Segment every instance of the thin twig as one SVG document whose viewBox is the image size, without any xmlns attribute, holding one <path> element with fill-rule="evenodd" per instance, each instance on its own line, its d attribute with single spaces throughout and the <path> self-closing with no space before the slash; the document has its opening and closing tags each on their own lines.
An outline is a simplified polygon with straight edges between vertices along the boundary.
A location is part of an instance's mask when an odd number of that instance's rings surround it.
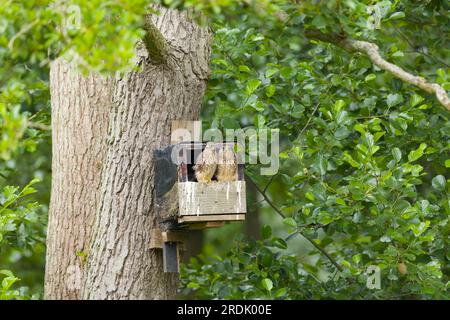
<svg viewBox="0 0 450 320">
<path fill-rule="evenodd" d="M 27 125 L 29 128 L 37 129 L 45 131 L 49 131 L 51 130 L 51 126 L 45 124 L 39 123 L 29 121 L 28 120 Z"/>
<path fill-rule="evenodd" d="M 255 201 L 252 205 L 252 206 L 256 206 L 260 204 L 266 200 L 264 199 L 260 199 L 262 200 Z"/>
<path fill-rule="evenodd" d="M 338 264 L 336 260 L 323 248 L 315 242 L 315 241 L 305 234 L 301 232 L 299 233 L 306 239 L 318 250 L 327 257 L 332 264 L 340 271 L 343 271 L 342 266 Z"/>
<path fill-rule="evenodd" d="M 283 218 L 287 218 L 286 217 L 282 211 L 276 207 L 268 197 L 265 192 L 263 192 L 257 184 L 249 177 L 248 181 L 250 181 L 261 195 L 262 195 L 265 201 Z"/>
<path fill-rule="evenodd" d="M 265 187 L 263 191 L 265 194 L 267 190 L 270 185 L 277 174 L 276 174 L 272 176 L 271 177 L 269 181 Z"/>
<path fill-rule="evenodd" d="M 406 41 L 411 48 L 413 50 L 409 52 L 411 52 L 421 54 L 433 60 L 446 66 L 446 67 L 450 67 L 450 65 L 440 59 L 429 54 L 421 50 L 417 49 L 417 46 L 413 43 L 410 40 L 402 31 L 395 26 L 394 25 L 394 30 Z"/>
<path fill-rule="evenodd" d="M 302 129 L 298 136 L 298 137 L 302 136 L 302 135 L 308 126 L 317 110 L 320 104 L 321 103 L 317 103 L 307 122 L 303 128 Z"/>
<path fill-rule="evenodd" d="M 25 34 L 32 29 L 35 25 L 39 23 L 39 20 L 37 19 L 22 27 L 23 28 L 13 36 L 10 40 L 8 44 L 8 47 L 12 52 L 14 44 L 15 40 L 19 38 Z"/>
<path fill-rule="evenodd" d="M 301 235 L 307 240 L 319 251 L 328 258 L 328 259 L 339 271 L 343 271 L 342 266 L 338 264 L 336 260 L 323 248 L 319 245 L 312 239 L 308 236 L 299 230 L 297 232 Z M 250 177 L 249 177 L 248 181 L 251 182 L 264 198 L 266 201 L 281 217 L 286 218 L 285 214 L 276 206 L 273 203 L 268 197 Z"/>
</svg>

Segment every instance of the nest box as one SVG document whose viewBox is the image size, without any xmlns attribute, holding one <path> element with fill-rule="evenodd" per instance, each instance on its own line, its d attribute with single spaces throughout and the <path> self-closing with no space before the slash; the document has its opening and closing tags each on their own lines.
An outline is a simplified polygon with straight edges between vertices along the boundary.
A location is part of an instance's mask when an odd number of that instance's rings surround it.
<svg viewBox="0 0 450 320">
<path fill-rule="evenodd" d="M 164 272 L 178 272 L 180 255 L 180 244 L 185 243 L 189 235 L 189 230 L 222 226 L 227 221 L 237 221 L 245 219 L 246 207 L 246 189 L 244 177 L 244 164 L 237 164 L 236 169 L 235 180 L 224 182 L 214 178 L 207 183 L 197 181 L 194 168 L 197 158 L 207 145 L 203 142 L 195 142 L 200 140 L 201 122 L 197 121 L 172 121 L 172 136 L 171 145 L 154 151 L 155 187 L 155 193 L 154 202 L 159 228 L 153 229 L 151 239 L 150 248 L 163 248 Z M 216 151 L 229 147 L 235 148 L 235 142 L 219 142 L 215 144 Z M 180 129 L 187 134 L 179 139 L 174 139 L 174 130 Z"/>
<path fill-rule="evenodd" d="M 169 228 L 174 224 L 192 224 L 244 220 L 246 211 L 246 190 L 244 176 L 244 167 L 241 163 L 236 166 L 236 181 L 218 182 L 214 177 L 210 183 L 201 183 L 196 180 L 194 166 L 197 158 L 207 145 L 201 142 L 181 142 L 155 151 L 155 207 L 159 222 Z M 214 144 L 217 151 L 229 144 L 234 149 L 234 142 L 220 142 Z"/>
</svg>

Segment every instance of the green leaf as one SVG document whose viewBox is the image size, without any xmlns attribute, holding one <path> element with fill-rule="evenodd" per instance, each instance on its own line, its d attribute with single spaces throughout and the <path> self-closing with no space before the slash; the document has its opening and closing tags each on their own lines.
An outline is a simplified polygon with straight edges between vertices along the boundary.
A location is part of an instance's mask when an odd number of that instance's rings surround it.
<svg viewBox="0 0 450 320">
<path fill-rule="evenodd" d="M 353 255 L 352 259 L 355 264 L 358 264 L 361 260 L 361 254 L 355 254 L 357 255 Z"/>
<path fill-rule="evenodd" d="M 299 119 L 303 117 L 303 113 L 305 109 L 303 105 L 299 104 L 295 105 L 290 114 L 293 118 Z"/>
<path fill-rule="evenodd" d="M 311 21 L 311 25 L 319 29 L 325 28 L 327 24 L 327 20 L 322 15 L 318 15 Z"/>
<path fill-rule="evenodd" d="M 243 72 L 250 73 L 251 71 L 249 67 L 245 65 L 240 65 L 238 68 L 240 72 Z"/>
<path fill-rule="evenodd" d="M 278 72 L 278 69 L 276 68 L 270 68 L 266 70 L 265 75 L 266 78 L 270 78 Z"/>
<path fill-rule="evenodd" d="M 445 162 L 445 166 L 446 168 L 450 168 L 450 159 L 447 159 Z"/>
<path fill-rule="evenodd" d="M 315 197 L 311 192 L 307 192 L 305 195 L 305 196 L 308 200 L 313 201 L 315 200 Z"/>
<path fill-rule="evenodd" d="M 266 291 L 271 291 L 273 287 L 273 283 L 271 279 L 267 278 L 264 278 L 261 282 L 264 289 L 268 290 Z"/>
<path fill-rule="evenodd" d="M 212 59 L 211 62 L 213 64 L 222 65 L 226 67 L 230 66 L 229 65 L 227 61 L 223 59 L 215 58 L 216 59 Z"/>
<path fill-rule="evenodd" d="M 191 281 L 191 283 L 190 281 L 187 285 L 187 288 L 194 289 L 198 289 L 200 288 L 200 284 Z"/>
<path fill-rule="evenodd" d="M 436 75 L 437 73 L 439 77 L 444 78 L 445 78 L 445 71 L 441 68 L 440 68 L 436 70 Z"/>
<path fill-rule="evenodd" d="M 8 277 L 14 277 L 14 274 L 9 270 L 1 269 L 0 272 L 0 274 L 2 274 Z"/>
<path fill-rule="evenodd" d="M 292 218 L 288 217 L 290 218 L 287 218 L 283 219 L 283 223 L 294 228 L 298 227 L 297 226 L 297 225 L 296 221 Z"/>
<path fill-rule="evenodd" d="M 368 82 L 372 81 L 376 79 L 376 75 L 374 74 L 370 74 L 366 76 L 364 81 L 367 82 Z"/>
<path fill-rule="evenodd" d="M 389 94 L 387 98 L 387 105 L 390 107 L 392 107 L 403 102 L 403 98 L 402 95 L 398 94 Z"/>
<path fill-rule="evenodd" d="M 411 162 L 415 161 L 420 158 L 423 155 L 425 148 L 426 150 L 427 144 L 423 143 L 421 143 L 418 149 L 411 151 L 408 155 L 408 161 Z"/>
<path fill-rule="evenodd" d="M 293 71 L 291 67 L 285 67 L 280 70 L 280 74 L 283 78 L 288 79 L 292 77 Z"/>
<path fill-rule="evenodd" d="M 270 226 L 268 225 L 264 225 L 262 229 L 262 235 L 263 239 L 267 239 L 271 237 L 272 234 L 272 230 Z"/>
<path fill-rule="evenodd" d="M 436 190 L 443 191 L 445 190 L 446 182 L 446 180 L 444 176 L 442 175 L 436 175 L 432 180 L 432 185 Z"/>
<path fill-rule="evenodd" d="M 419 95 L 415 94 L 413 94 L 410 99 L 410 106 L 413 107 L 420 103 L 425 99 Z"/>
<path fill-rule="evenodd" d="M 399 162 L 401 160 L 402 154 L 399 148 L 395 147 L 392 150 L 392 154 L 394 158 L 397 161 L 395 162 Z"/>
<path fill-rule="evenodd" d="M 247 86 L 245 90 L 246 95 L 249 96 L 258 88 L 261 83 L 262 82 L 258 79 L 250 79 L 252 80 L 248 81 Z"/>
<path fill-rule="evenodd" d="M 272 239 L 272 242 L 273 246 L 281 249 L 287 249 L 288 246 L 287 245 L 286 241 L 280 238 L 276 237 Z"/>
<path fill-rule="evenodd" d="M 405 17 L 405 13 L 400 11 L 398 12 L 396 12 L 392 14 L 389 18 L 391 20 L 400 19 Z"/>
<path fill-rule="evenodd" d="M 365 126 L 363 124 L 359 123 L 358 123 L 354 125 L 354 129 L 358 132 L 362 134 L 365 134 Z"/>
<path fill-rule="evenodd" d="M 374 135 L 374 140 L 375 142 L 379 141 L 380 138 L 385 135 L 386 132 L 376 132 Z"/>
<path fill-rule="evenodd" d="M 276 89 L 275 85 L 271 84 L 269 85 L 265 88 L 265 93 L 267 97 L 272 97 L 274 94 L 276 90 Z"/>
<path fill-rule="evenodd" d="M 259 112 L 263 112 L 265 109 L 264 103 L 263 103 L 260 101 L 252 101 L 246 105 L 254 109 Z M 250 96 L 256 98 L 256 96 L 254 95 Z M 251 99 L 250 97 L 249 101 Z"/>
<path fill-rule="evenodd" d="M 287 293 L 287 289 L 285 288 L 281 288 L 277 290 L 274 295 L 275 298 L 279 298 L 285 296 Z"/>
<path fill-rule="evenodd" d="M 343 157 L 344 155 L 344 160 L 350 164 L 351 166 L 355 168 L 358 168 L 362 165 L 354 159 L 347 151 L 345 151 Z"/>
<path fill-rule="evenodd" d="M 337 100 L 334 105 L 334 109 L 335 113 L 336 113 L 342 110 L 345 105 L 345 102 L 342 100 Z"/>
<path fill-rule="evenodd" d="M 430 224 L 430 221 L 426 220 L 428 221 L 422 222 L 421 222 L 418 224 L 417 225 L 415 224 L 410 225 L 410 228 L 413 232 L 416 237 L 418 237 L 424 233 L 428 228 Z"/>
</svg>

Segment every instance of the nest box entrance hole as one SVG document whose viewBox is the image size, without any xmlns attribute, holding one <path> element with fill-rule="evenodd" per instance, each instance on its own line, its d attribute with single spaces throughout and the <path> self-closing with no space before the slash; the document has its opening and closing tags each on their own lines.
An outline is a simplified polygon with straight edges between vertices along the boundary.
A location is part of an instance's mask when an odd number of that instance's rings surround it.
<svg viewBox="0 0 450 320">
<path fill-rule="evenodd" d="M 179 155 L 181 161 L 180 170 L 179 182 L 198 182 L 195 173 L 194 167 L 197 161 L 197 159 L 206 146 L 206 142 L 183 142 L 179 144 L 181 147 Z M 239 181 L 244 181 L 244 164 L 238 164 L 236 176 Z M 216 142 L 216 152 L 228 145 L 234 149 L 235 142 Z M 211 181 L 217 181 L 217 178 L 215 174 L 211 179 Z"/>
</svg>

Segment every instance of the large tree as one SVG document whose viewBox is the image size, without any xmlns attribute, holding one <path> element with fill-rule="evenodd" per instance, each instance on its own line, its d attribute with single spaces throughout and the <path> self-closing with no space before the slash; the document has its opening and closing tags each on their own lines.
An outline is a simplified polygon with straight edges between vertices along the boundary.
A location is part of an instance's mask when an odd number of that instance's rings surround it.
<svg viewBox="0 0 450 320">
<path fill-rule="evenodd" d="M 139 70 L 121 76 L 105 77 L 94 74 L 82 76 L 74 65 L 62 58 L 52 63 L 50 76 L 52 109 L 53 158 L 52 163 L 52 192 L 48 226 L 45 294 L 48 299 L 140 299 L 173 298 L 177 288 L 177 275 L 163 272 L 161 251 L 149 249 L 151 229 L 158 226 L 153 209 L 154 170 L 152 157 L 154 149 L 169 144 L 171 120 L 179 119 L 192 120 L 198 119 L 209 68 L 210 36 L 207 30 L 196 25 L 185 13 L 161 8 L 159 15 L 150 15 L 146 18 L 147 34 L 137 50 L 137 63 Z"/>
</svg>

